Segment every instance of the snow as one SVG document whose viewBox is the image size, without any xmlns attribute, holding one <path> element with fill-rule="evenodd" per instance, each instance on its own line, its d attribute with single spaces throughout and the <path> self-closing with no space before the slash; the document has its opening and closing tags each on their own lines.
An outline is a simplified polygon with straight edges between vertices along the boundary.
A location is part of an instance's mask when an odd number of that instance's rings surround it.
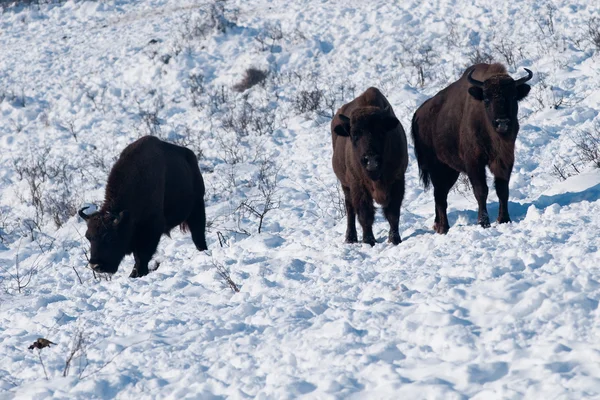
<svg viewBox="0 0 600 400">
<path fill-rule="evenodd" d="M 500 2 L 453 0 L 386 2 L 235 0 L 225 2 L 226 19 L 236 22 L 222 32 L 213 27 L 194 31 L 206 19 L 207 2 L 191 0 L 103 0 L 6 9 L 0 16 L 0 387 L 0 398 L 354 398 L 502 399 L 511 398 L 580 398 L 600 396 L 600 171 L 580 159 L 576 136 L 600 124 L 599 53 L 586 38 L 588 20 L 600 16 L 595 1 L 544 0 Z M 407 132 L 417 105 L 459 77 L 477 47 L 503 61 L 502 46 L 514 50 L 510 74 L 521 77 L 526 66 L 534 72 L 531 95 L 520 104 L 520 128 L 509 202 L 512 223 L 483 229 L 476 225 L 477 207 L 471 191 L 460 185 L 449 197 L 449 234 L 433 234 L 433 194 L 421 188 L 411 143 L 406 193 L 400 224 L 402 242 L 398 247 L 386 243 L 388 225 L 379 212 L 374 227 L 377 245 L 344 245 L 345 220 L 337 206 L 336 178 L 332 171 L 328 113 L 371 85 L 382 89 Z M 161 265 L 145 278 L 128 279 L 134 260 L 127 256 L 113 279 L 95 278 L 86 263 L 85 223 L 71 211 L 60 215 L 58 229 L 52 213 L 100 203 L 109 168 L 125 145 L 149 132 L 202 153 L 200 164 L 207 186 L 208 252 L 197 252 L 188 234 L 174 230 L 170 238 L 164 237 L 154 258 Z M 266 214 L 260 235 L 257 218 L 240 208 L 241 202 L 261 206 L 261 189 L 276 182 L 275 209 Z M 274 123 L 262 136 L 252 127 L 247 136 L 226 125 L 244 113 L 244 100 L 253 106 L 258 121 Z M 299 112 L 296 101 L 302 90 L 337 94 L 331 106 L 323 101 L 319 111 Z M 230 90 L 251 66 L 271 71 L 268 81 L 241 94 Z M 42 159 L 47 171 L 35 180 L 45 206 L 42 216 L 36 214 L 28 175 Z M 79 333 L 85 341 L 64 377 L 65 362 Z M 229 271 L 240 292 L 232 292 L 217 271 L 217 265 Z M 202 74 L 204 88 L 193 102 L 191 74 Z M 40 336 L 57 344 L 39 352 L 26 350 Z M 497 198 L 490 187 L 489 216 L 498 214 Z M 555 164 L 572 176 L 563 181 L 553 174 Z M 15 277 L 18 270 L 24 280 L 19 291 Z M 417 71 L 424 64 L 423 86 Z"/>
</svg>

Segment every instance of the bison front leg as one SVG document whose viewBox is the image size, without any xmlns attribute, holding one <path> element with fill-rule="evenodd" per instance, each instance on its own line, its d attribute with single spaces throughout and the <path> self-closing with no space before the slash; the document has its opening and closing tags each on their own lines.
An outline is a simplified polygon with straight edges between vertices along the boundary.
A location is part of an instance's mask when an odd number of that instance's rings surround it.
<svg viewBox="0 0 600 400">
<path fill-rule="evenodd" d="M 508 211 L 509 182 L 508 180 L 503 179 L 495 177 L 495 187 L 497 195 L 499 199 L 499 211 L 497 219 L 498 223 L 504 223 L 511 222 Z"/>
<path fill-rule="evenodd" d="M 486 179 L 485 165 L 477 165 L 472 168 L 467 170 L 467 174 L 471 183 L 475 197 L 478 203 L 478 224 L 485 228 L 490 227 L 490 222 L 486 202 L 487 202 L 488 190 Z"/>
<path fill-rule="evenodd" d="M 142 277 L 148 274 L 148 265 L 157 248 L 160 238 L 162 234 L 162 230 L 152 229 L 138 236 L 140 237 L 136 242 L 136 246 L 133 252 L 135 263 L 134 267 L 129 277 L 135 278 Z"/>
<path fill-rule="evenodd" d="M 404 180 L 394 183 L 390 193 L 390 202 L 384 209 L 384 214 L 390 226 L 388 238 L 388 242 L 396 245 L 402 242 L 399 233 L 399 221 L 401 206 L 403 200 L 405 187 L 404 186 Z"/>
<path fill-rule="evenodd" d="M 363 237 L 362 242 L 374 246 L 376 241 L 372 229 L 372 224 L 373 226 L 375 212 L 373 204 L 373 200 L 366 190 L 362 188 L 353 191 L 353 202 L 358 213 L 358 219 L 363 231 Z"/>
<path fill-rule="evenodd" d="M 359 240 L 357 239 L 356 222 L 356 211 L 352 203 L 352 198 L 350 188 L 342 186 L 345 198 L 345 207 L 347 215 L 347 226 L 345 240 L 346 243 L 355 243 Z"/>
</svg>

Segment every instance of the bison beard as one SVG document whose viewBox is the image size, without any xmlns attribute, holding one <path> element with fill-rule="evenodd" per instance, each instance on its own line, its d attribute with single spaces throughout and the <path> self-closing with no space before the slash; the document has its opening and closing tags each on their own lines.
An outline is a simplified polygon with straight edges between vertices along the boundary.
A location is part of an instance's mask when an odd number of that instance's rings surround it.
<svg viewBox="0 0 600 400">
<path fill-rule="evenodd" d="M 331 123 L 331 129 L 333 148 L 333 169 L 343 188 L 347 215 L 346 243 L 358 242 L 355 219 L 357 215 L 363 231 L 363 242 L 374 246 L 375 239 L 372 229 L 374 218 L 374 200 L 383 206 L 384 214 L 390 225 L 389 243 L 400 244 L 399 225 L 400 210 L 404 194 L 404 176 L 408 161 L 406 137 L 404 130 L 395 116 L 388 101 L 378 89 L 371 87 L 355 99 L 338 110 Z"/>
<path fill-rule="evenodd" d="M 188 149 L 164 142 L 154 137 L 146 136 L 134 142 L 125 148 L 109 174 L 103 206 L 99 211 L 89 215 L 84 213 L 85 208 L 79 211 L 79 215 L 87 222 L 86 238 L 90 241 L 91 248 L 90 263 L 93 269 L 98 272 L 115 273 L 124 256 L 133 253 L 135 264 L 130 277 L 140 277 L 148 274 L 148 263 L 155 252 L 161 236 L 169 231 L 180 224 L 191 232 L 193 242 L 200 251 L 206 250 L 205 227 L 204 183 L 194 153 Z"/>
<path fill-rule="evenodd" d="M 422 104 L 412 118 L 412 135 L 422 183 L 427 188 L 431 182 L 434 187 L 435 211 L 434 231 L 444 234 L 449 228 L 447 213 L 447 196 L 461 172 L 466 173 L 471 183 L 478 205 L 478 223 L 484 227 L 491 226 L 486 206 L 488 191 L 486 180 L 486 165 L 494 175 L 496 192 L 499 199 L 499 213 L 497 221 L 501 223 L 510 222 L 508 210 L 509 181 L 514 162 L 514 146 L 519 129 L 518 118 L 518 102 L 527 96 L 531 88 L 526 82 L 532 78 L 532 72 L 526 68 L 528 75 L 515 81 L 507 73 L 505 67 L 499 64 L 477 64 L 467 69 L 461 78 Z"/>
</svg>

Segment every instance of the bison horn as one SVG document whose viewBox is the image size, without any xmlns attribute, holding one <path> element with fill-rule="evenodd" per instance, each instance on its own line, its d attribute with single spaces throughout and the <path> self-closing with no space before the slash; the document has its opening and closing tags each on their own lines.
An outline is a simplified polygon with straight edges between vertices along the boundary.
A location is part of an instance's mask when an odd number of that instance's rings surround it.
<svg viewBox="0 0 600 400">
<path fill-rule="evenodd" d="M 91 217 L 83 212 L 90 207 L 88 206 L 81 209 L 80 209 L 78 213 L 80 217 L 84 220 L 87 220 Z"/>
<path fill-rule="evenodd" d="M 469 73 L 467 79 L 468 77 L 468 81 L 474 86 L 481 87 L 485 84 L 484 83 L 473 78 L 472 75 L 475 70 L 476 69 L 472 69 Z"/>
<path fill-rule="evenodd" d="M 340 114 L 338 114 L 338 117 L 343 123 L 348 124 L 350 123 L 350 117 L 349 119 L 346 115 Z"/>
<path fill-rule="evenodd" d="M 522 84 L 530 80 L 533 76 L 533 75 L 532 71 L 526 68 L 524 68 L 528 75 L 517 80 L 515 83 L 517 86 Z"/>
</svg>

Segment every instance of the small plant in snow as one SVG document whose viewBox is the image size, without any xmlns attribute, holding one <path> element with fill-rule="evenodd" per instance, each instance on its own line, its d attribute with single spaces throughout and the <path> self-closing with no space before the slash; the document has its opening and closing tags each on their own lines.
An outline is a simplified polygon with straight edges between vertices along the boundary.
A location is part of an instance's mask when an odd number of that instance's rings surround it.
<svg viewBox="0 0 600 400">
<path fill-rule="evenodd" d="M 83 330 L 78 328 L 75 332 L 72 341 L 70 348 L 65 360 L 65 365 L 62 374 L 63 378 L 68 376 L 72 365 L 76 362 L 78 367 L 77 374 L 78 378 L 81 378 L 89 364 L 87 356 L 87 343 L 85 334 Z"/>
<path fill-rule="evenodd" d="M 222 125 L 225 130 L 229 132 L 235 133 L 238 138 L 242 138 L 253 134 L 257 136 L 268 135 L 272 134 L 277 128 L 277 121 L 275 108 L 268 103 L 265 98 L 266 105 L 262 106 L 256 106 L 249 102 L 248 95 L 243 95 L 241 104 L 234 103 L 225 113 L 222 119 Z"/>
<path fill-rule="evenodd" d="M 600 49 L 600 18 L 594 17 L 588 21 L 588 30 L 589 40 L 598 52 Z"/>
<path fill-rule="evenodd" d="M 243 201 L 237 209 L 243 216 L 252 216 L 258 219 L 257 232 L 261 233 L 265 217 L 271 211 L 279 208 L 280 203 L 277 197 L 278 187 L 278 175 L 279 169 L 273 161 L 263 160 L 260 165 L 258 177 L 258 188 L 259 194 Z"/>
<path fill-rule="evenodd" d="M 235 26 L 235 22 L 237 18 L 238 13 L 237 9 L 229 10 L 226 9 L 226 0 L 215 0 L 205 4 L 198 9 L 196 13 L 184 16 L 180 24 L 181 28 L 179 35 L 184 42 L 190 42 L 196 39 L 207 39 L 212 32 L 224 33 L 229 29 Z"/>
<path fill-rule="evenodd" d="M 199 74 L 190 74 L 188 81 L 190 92 L 192 99 L 192 103 L 194 107 L 198 107 L 202 104 L 201 100 L 202 94 L 203 96 L 205 92 L 204 81 L 204 75 L 197 73 Z"/>
<path fill-rule="evenodd" d="M 50 148 L 45 148 L 38 151 L 32 151 L 28 159 L 20 158 L 13 160 L 14 169 L 19 179 L 27 181 L 29 194 L 23 199 L 34 207 L 35 212 L 33 220 L 38 228 L 44 223 L 46 214 L 51 214 L 58 228 L 71 216 L 75 214 L 76 209 L 74 203 L 78 200 L 74 197 L 73 175 L 73 168 L 65 159 L 50 159 Z"/>
<path fill-rule="evenodd" d="M 472 190 L 470 181 L 467 175 L 462 173 L 461 173 L 458 178 L 456 183 L 452 188 L 451 190 L 461 195 L 466 198 L 471 198 L 471 192 Z"/>
<path fill-rule="evenodd" d="M 600 123 L 596 123 L 593 129 L 589 130 L 581 131 L 575 141 L 576 146 L 580 152 L 579 156 L 582 162 L 593 164 L 596 168 L 600 168 Z"/>
<path fill-rule="evenodd" d="M 522 47 L 516 44 L 509 39 L 503 38 L 497 43 L 492 45 L 493 49 L 501 56 L 508 65 L 514 69 L 517 67 L 517 63 L 521 60 L 525 58 Z"/>
<path fill-rule="evenodd" d="M 474 47 L 468 56 L 469 58 L 469 66 L 481 63 L 493 63 L 494 58 L 489 52 L 484 49 L 478 47 Z"/>
<path fill-rule="evenodd" d="M 202 148 L 202 144 L 204 140 L 206 135 L 206 131 L 192 129 L 188 125 L 184 125 L 182 128 L 178 128 L 176 133 L 170 135 L 168 140 L 173 143 L 188 148 L 194 152 L 199 160 L 203 158 L 204 154 Z"/>
<path fill-rule="evenodd" d="M 406 41 L 400 43 L 403 49 L 397 61 L 403 66 L 412 68 L 416 74 L 417 84 L 418 86 L 423 87 L 427 79 L 432 79 L 435 70 L 434 66 L 436 65 L 438 58 L 437 54 L 433 51 L 433 47 L 429 45 L 423 45 L 416 49 L 413 41 Z M 414 81 L 409 83 L 414 84 Z"/>
<path fill-rule="evenodd" d="M 553 4 L 547 4 L 545 13 L 540 13 L 536 19 L 536 22 L 541 33 L 545 36 L 551 36 L 555 34 L 555 15 L 558 10 Z"/>
<path fill-rule="evenodd" d="M 355 96 L 355 88 L 354 84 L 343 83 L 339 84 L 334 84 L 328 85 L 329 89 L 322 91 L 322 101 L 323 105 L 321 110 L 319 112 L 320 115 L 330 119 L 333 118 L 338 108 L 346 102 L 353 99 Z"/>
<path fill-rule="evenodd" d="M 302 90 L 297 93 L 293 101 L 293 105 L 296 112 L 301 113 L 320 110 L 323 97 L 323 91 L 318 89 L 314 89 L 312 90 Z"/>
<path fill-rule="evenodd" d="M 4 291 L 7 293 L 16 292 L 20 294 L 31 284 L 33 278 L 39 271 L 43 267 L 39 260 L 43 253 L 41 253 L 27 266 L 22 266 L 19 258 L 20 242 L 19 243 L 15 259 L 15 261 L 12 267 L 0 265 L 0 269 L 3 273 L 3 275 L 0 279 L 4 286 Z"/>
<path fill-rule="evenodd" d="M 555 177 L 562 181 L 563 181 L 572 176 L 577 175 L 581 172 L 579 170 L 574 163 L 570 163 L 571 171 L 563 161 L 562 165 L 557 163 L 553 164 L 553 168 L 551 174 Z"/>
<path fill-rule="evenodd" d="M 161 132 L 161 126 L 163 123 L 162 119 L 159 116 L 160 111 L 164 108 L 165 105 L 162 96 L 157 96 L 153 101 L 151 108 L 144 108 L 138 100 L 138 104 L 139 110 L 138 114 L 142 122 L 142 125 L 145 129 L 145 134 L 155 136 L 160 136 Z"/>
<path fill-rule="evenodd" d="M 230 273 L 230 270 L 219 263 L 213 260 L 212 263 L 216 270 L 218 275 L 222 278 L 226 285 L 227 286 L 235 293 L 240 292 L 240 290 L 236 283 L 232 280 Z"/>
<path fill-rule="evenodd" d="M 211 115 L 221 111 L 222 106 L 228 103 L 230 99 L 230 93 L 223 84 L 219 87 L 214 89 L 210 92 L 208 94 Z"/>
<path fill-rule="evenodd" d="M 268 21 L 263 28 L 255 38 L 255 40 L 259 43 L 261 51 L 266 51 L 267 49 L 272 52 L 275 50 L 277 44 L 284 36 L 281 26 L 282 25 L 278 22 L 273 23 Z"/>
</svg>

